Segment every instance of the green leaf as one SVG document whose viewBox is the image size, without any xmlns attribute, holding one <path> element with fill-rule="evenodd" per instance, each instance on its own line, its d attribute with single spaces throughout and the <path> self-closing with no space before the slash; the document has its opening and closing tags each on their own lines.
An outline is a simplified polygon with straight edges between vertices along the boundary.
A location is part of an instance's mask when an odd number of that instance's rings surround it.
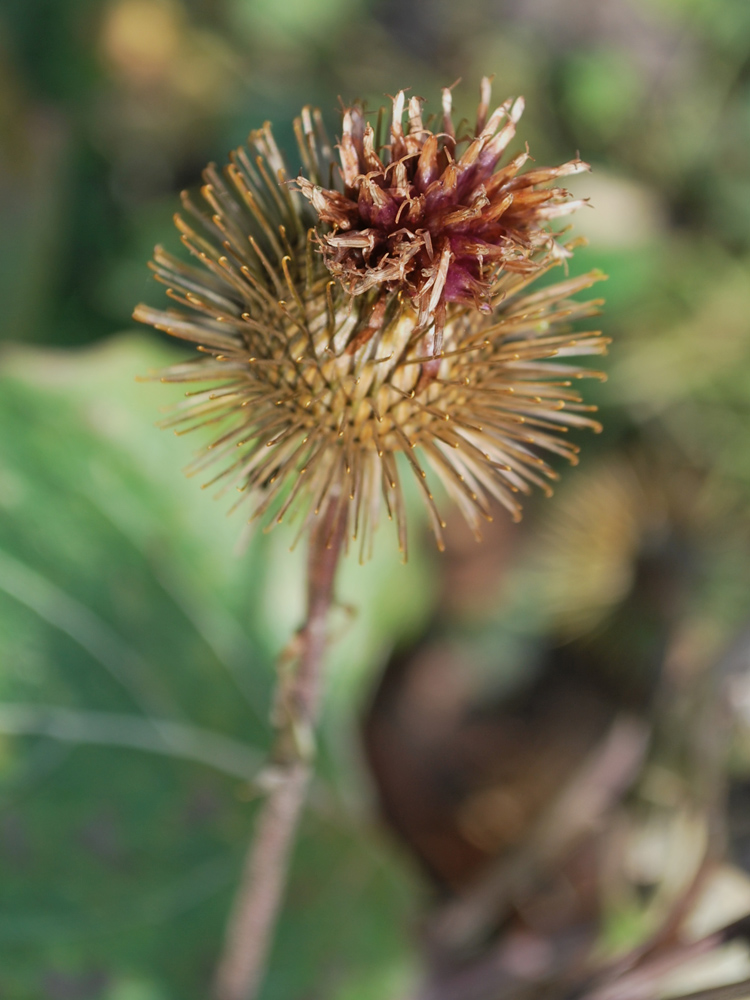
<svg viewBox="0 0 750 1000">
<path fill-rule="evenodd" d="M 171 360 L 165 351 L 138 337 L 124 337 L 77 355 L 19 350 L 6 354 L 0 378 L 0 797 L 0 876 L 4 888 L 0 920 L 0 993 L 26 1000 L 42 996 L 46 976 L 102 977 L 103 998 L 205 998 L 257 805 L 248 783 L 271 742 L 268 717 L 276 656 L 301 621 L 305 551 L 287 552 L 293 532 L 260 534 L 238 555 L 243 517 L 224 518 L 225 509 L 180 472 L 197 444 L 154 428 L 159 406 L 174 398 L 165 387 L 134 378 Z M 387 996 L 389 983 L 409 966 L 404 933 L 412 896 L 409 880 L 363 820 L 359 774 L 351 744 L 354 709 L 386 650 L 428 613 L 432 593 L 427 568 L 417 560 L 402 568 L 392 539 L 384 531 L 376 560 L 363 568 L 350 558 L 339 581 L 342 599 L 359 610 L 334 616 L 333 630 L 342 634 L 330 664 L 320 772 L 303 828 L 265 995 L 283 1000 L 321 982 L 344 995 Z"/>
</svg>

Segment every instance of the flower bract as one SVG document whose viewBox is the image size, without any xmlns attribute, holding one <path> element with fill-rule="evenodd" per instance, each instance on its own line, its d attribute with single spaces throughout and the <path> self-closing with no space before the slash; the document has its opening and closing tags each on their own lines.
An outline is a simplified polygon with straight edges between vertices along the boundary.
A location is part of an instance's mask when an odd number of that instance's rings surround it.
<svg viewBox="0 0 750 1000">
<path fill-rule="evenodd" d="M 444 524 L 432 488 L 438 482 L 477 532 L 497 501 L 519 518 L 519 498 L 537 485 L 546 491 L 557 475 L 544 452 L 575 461 L 578 449 L 567 437 L 568 428 L 599 428 L 577 390 L 578 380 L 601 375 L 569 359 L 605 353 L 607 340 L 597 331 L 574 333 L 576 321 L 597 315 L 602 301 L 574 299 L 603 276 L 597 272 L 530 289 L 531 283 L 568 260 L 575 244 L 561 244 L 548 222 L 578 207 L 554 181 L 587 167 L 578 159 L 558 168 L 523 170 L 528 152 L 503 162 L 523 105 L 515 99 L 489 112 L 489 83 L 485 79 L 474 133 L 458 137 L 451 121 L 450 92 L 444 91 L 440 133 L 422 120 L 422 101 L 397 94 L 387 126 L 382 111 L 374 128 L 360 105 L 344 109 L 341 140 L 334 152 L 318 111 L 306 107 L 295 124 L 303 170 L 292 178 L 267 124 L 253 133 L 223 170 L 207 167 L 199 205 L 186 194 L 176 224 L 194 262 L 186 263 L 157 246 L 151 268 L 175 306 L 166 310 L 140 305 L 134 318 L 197 345 L 197 355 L 162 372 L 164 382 L 197 383 L 166 422 L 181 433 L 208 427 L 213 435 L 189 469 L 223 488 L 237 487 L 251 517 L 274 523 L 296 515 L 303 529 L 331 502 L 347 512 L 349 537 L 358 539 L 365 557 L 383 509 L 396 522 L 400 548 L 406 553 L 406 510 L 401 477 L 413 472 L 440 546 Z"/>
</svg>

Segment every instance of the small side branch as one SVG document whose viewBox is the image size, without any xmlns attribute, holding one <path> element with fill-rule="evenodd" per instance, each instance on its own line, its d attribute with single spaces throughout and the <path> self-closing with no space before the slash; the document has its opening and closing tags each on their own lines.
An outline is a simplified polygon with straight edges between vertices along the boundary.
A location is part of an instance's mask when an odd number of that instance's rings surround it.
<svg viewBox="0 0 750 1000">
<path fill-rule="evenodd" d="M 313 735 L 318 716 L 322 679 L 322 664 L 326 646 L 328 614 L 332 603 L 335 575 L 346 531 L 347 510 L 345 504 L 334 498 L 311 533 L 308 563 L 307 618 L 297 636 L 295 647 L 296 669 L 280 666 L 275 715 L 277 734 L 270 785 L 246 859 L 236 901 L 228 926 L 223 954 L 218 965 L 214 991 L 215 1000 L 252 1000 L 260 986 L 286 881 L 291 853 L 310 778 Z"/>
</svg>

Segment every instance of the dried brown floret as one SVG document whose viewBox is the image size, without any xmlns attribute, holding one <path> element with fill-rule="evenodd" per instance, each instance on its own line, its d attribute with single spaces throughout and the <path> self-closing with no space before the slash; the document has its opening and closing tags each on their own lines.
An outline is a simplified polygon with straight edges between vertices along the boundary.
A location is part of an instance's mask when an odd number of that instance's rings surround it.
<svg viewBox="0 0 750 1000">
<path fill-rule="evenodd" d="M 543 186 L 558 179 L 590 168 L 578 158 L 555 168 L 539 168 L 520 174 L 530 155 L 526 150 L 498 169 L 525 106 L 522 98 L 507 100 L 489 115 L 490 81 L 484 77 L 474 137 L 457 140 L 451 116 L 451 91 L 443 90 L 442 132 L 434 133 L 422 123 L 422 99 L 413 96 L 408 103 L 408 126 L 402 126 L 407 102 L 403 90 L 395 96 L 387 144 L 367 121 L 361 104 L 344 109 L 342 137 L 338 147 L 340 166 L 332 173 L 339 186 L 327 186 L 303 176 L 296 182 L 327 228 L 318 239 L 328 268 L 354 296 L 376 288 L 405 292 L 412 299 L 421 328 L 436 323 L 438 345 L 447 303 L 460 303 L 490 312 L 494 284 L 500 272 L 532 273 L 538 266 L 538 252 L 566 254 L 546 227 L 549 220 L 569 214 L 584 203 L 569 200 L 564 188 Z"/>
</svg>

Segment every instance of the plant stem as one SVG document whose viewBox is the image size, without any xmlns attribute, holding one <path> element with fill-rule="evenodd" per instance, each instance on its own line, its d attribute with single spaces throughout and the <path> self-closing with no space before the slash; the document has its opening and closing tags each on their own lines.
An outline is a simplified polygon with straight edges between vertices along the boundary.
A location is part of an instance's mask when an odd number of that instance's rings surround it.
<svg viewBox="0 0 750 1000">
<path fill-rule="evenodd" d="M 280 665 L 275 718 L 277 735 L 274 753 L 273 784 L 262 807 L 254 837 L 248 851 L 234 908 L 228 924 L 223 953 L 217 971 L 214 994 L 217 1000 L 252 1000 L 260 987 L 285 884 L 297 826 L 301 815 L 311 774 L 312 736 L 317 721 L 322 683 L 322 664 L 326 646 L 328 614 L 332 603 L 335 576 L 346 529 L 347 510 L 343 502 L 334 497 L 311 533 L 308 560 L 306 620 L 296 638 L 296 669 L 290 672 Z"/>
</svg>

